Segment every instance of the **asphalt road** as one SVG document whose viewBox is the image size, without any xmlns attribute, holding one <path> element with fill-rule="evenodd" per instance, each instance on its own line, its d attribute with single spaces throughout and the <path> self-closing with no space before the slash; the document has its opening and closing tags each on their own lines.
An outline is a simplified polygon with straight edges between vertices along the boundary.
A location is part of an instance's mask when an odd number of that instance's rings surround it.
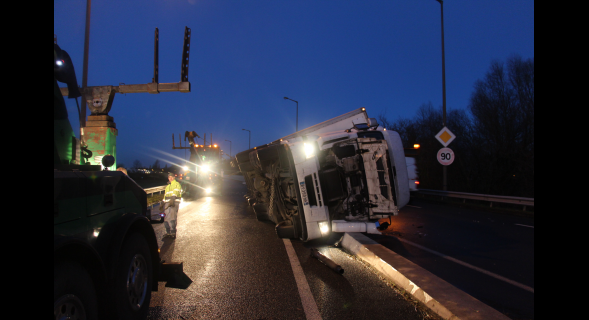
<svg viewBox="0 0 589 320">
<path fill-rule="evenodd" d="M 181 204 L 178 220 L 178 234 L 176 240 L 162 239 L 164 228 L 162 224 L 153 224 L 161 249 L 161 256 L 165 261 L 184 261 L 184 271 L 194 281 L 187 290 L 167 288 L 161 283 L 158 292 L 153 292 L 148 319 L 436 319 L 430 312 L 404 297 L 402 293 L 387 283 L 367 266 L 342 250 L 331 246 L 342 236 L 335 234 L 330 238 L 319 242 L 284 241 L 276 236 L 273 224 L 258 222 L 244 200 L 245 186 L 240 182 L 227 180 L 222 193 Z M 310 256 L 311 247 L 316 247 L 324 254 L 343 267 L 346 272 L 342 275 L 338 274 Z M 301 267 L 294 266 L 290 263 L 297 259 Z M 289 242 L 294 250 L 289 257 Z"/>
<path fill-rule="evenodd" d="M 388 236 L 368 235 L 372 239 L 420 266 L 486 304 L 514 319 L 534 319 L 534 219 L 463 207 L 430 203 L 416 199 L 411 205 L 402 209 L 399 215 L 394 217 L 392 225 L 394 232 Z"/>
</svg>

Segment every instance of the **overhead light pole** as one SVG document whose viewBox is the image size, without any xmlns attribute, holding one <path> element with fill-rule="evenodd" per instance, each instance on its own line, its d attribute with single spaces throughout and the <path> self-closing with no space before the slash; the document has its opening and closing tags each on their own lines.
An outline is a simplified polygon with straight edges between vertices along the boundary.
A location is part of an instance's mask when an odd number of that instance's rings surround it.
<svg viewBox="0 0 589 320">
<path fill-rule="evenodd" d="M 81 114 L 80 113 L 81 141 L 85 142 L 82 132 L 84 132 L 82 128 L 86 126 L 86 112 L 87 104 L 85 92 L 86 91 L 88 74 L 88 64 L 89 46 L 90 28 L 91 6 L 91 0 L 87 0 L 86 9 L 86 18 L 85 31 L 83 59 L 82 89 Z"/>
<path fill-rule="evenodd" d="M 224 140 L 230 142 L 230 157 L 231 159 L 231 151 L 232 147 L 231 146 L 232 146 L 232 142 L 229 140 Z"/>
<path fill-rule="evenodd" d="M 251 149 L 251 131 L 246 129 L 242 129 L 242 130 L 250 132 L 249 133 L 249 140 L 248 149 Z"/>
<path fill-rule="evenodd" d="M 297 106 L 296 111 L 296 132 L 298 132 L 298 101 L 291 99 L 287 97 L 284 97 L 285 100 L 290 100 L 296 103 Z"/>
<path fill-rule="evenodd" d="M 435 0 L 440 3 L 441 7 L 441 26 L 442 48 L 442 66 L 443 88 L 443 127 L 446 127 L 446 93 L 445 70 L 445 55 L 444 32 L 443 8 L 443 0 Z M 447 166 L 443 166 L 443 191 L 447 191 Z"/>
</svg>

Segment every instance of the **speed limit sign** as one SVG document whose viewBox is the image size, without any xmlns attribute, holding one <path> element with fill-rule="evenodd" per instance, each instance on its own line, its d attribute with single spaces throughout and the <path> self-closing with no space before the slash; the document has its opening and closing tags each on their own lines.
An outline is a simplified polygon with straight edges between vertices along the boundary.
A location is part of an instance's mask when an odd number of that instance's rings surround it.
<svg viewBox="0 0 589 320">
<path fill-rule="evenodd" d="M 437 159 L 439 163 L 446 166 L 452 164 L 454 160 L 454 155 L 453 151 L 449 148 L 443 148 L 438 151 L 437 155 Z"/>
</svg>

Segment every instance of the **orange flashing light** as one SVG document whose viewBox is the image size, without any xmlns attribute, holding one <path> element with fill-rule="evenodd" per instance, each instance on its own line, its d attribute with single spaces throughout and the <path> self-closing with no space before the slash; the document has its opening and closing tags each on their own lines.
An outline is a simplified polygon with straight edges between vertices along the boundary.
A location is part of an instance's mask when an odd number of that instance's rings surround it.
<svg viewBox="0 0 589 320">
<path fill-rule="evenodd" d="M 415 181 L 415 184 L 418 185 L 419 185 L 419 181 Z"/>
<path fill-rule="evenodd" d="M 414 144 L 413 148 L 414 146 L 414 149 L 419 149 L 420 148 L 420 144 Z"/>
<path fill-rule="evenodd" d="M 217 148 L 218 147 L 215 143 L 214 147 Z"/>
</svg>

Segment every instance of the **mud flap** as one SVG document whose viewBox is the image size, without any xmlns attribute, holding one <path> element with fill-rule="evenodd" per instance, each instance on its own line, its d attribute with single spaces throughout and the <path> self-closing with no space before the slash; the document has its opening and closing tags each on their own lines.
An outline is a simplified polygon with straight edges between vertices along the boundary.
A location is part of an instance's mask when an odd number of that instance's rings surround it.
<svg viewBox="0 0 589 320">
<path fill-rule="evenodd" d="M 183 262 L 176 262 L 166 263 L 162 261 L 160 264 L 160 268 L 161 272 L 159 277 L 158 282 L 166 282 L 166 287 L 181 289 L 187 289 L 193 281 L 183 272 Z"/>
</svg>

